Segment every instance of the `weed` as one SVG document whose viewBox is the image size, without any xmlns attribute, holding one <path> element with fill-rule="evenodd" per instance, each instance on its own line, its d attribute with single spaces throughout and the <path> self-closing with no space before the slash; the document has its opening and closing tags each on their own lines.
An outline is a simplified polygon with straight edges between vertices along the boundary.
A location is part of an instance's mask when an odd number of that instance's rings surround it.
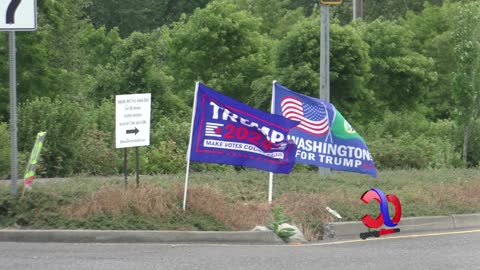
<svg viewBox="0 0 480 270">
<path fill-rule="evenodd" d="M 277 205 L 276 205 L 272 208 L 273 214 L 273 218 L 269 224 L 267 224 L 267 228 L 271 230 L 284 241 L 287 242 L 289 238 L 295 234 L 294 229 L 292 228 L 280 228 L 280 225 L 284 224 L 289 222 L 289 218 L 283 213 L 283 208 Z"/>
</svg>

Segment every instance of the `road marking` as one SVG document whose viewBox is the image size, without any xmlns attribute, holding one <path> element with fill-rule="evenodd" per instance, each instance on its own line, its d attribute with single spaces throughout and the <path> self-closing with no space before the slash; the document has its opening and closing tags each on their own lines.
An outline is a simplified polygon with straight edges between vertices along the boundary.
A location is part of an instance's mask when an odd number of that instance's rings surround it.
<svg viewBox="0 0 480 270">
<path fill-rule="evenodd" d="M 480 233 L 480 230 L 469 230 L 465 231 L 456 231 L 446 232 L 436 233 L 420 234 L 406 235 L 396 236 L 392 236 L 381 238 L 372 238 L 365 240 L 359 239 L 351 240 L 339 241 L 323 243 L 316 243 L 308 244 L 306 245 L 313 246 L 335 245 L 337 244 L 355 243 L 357 242 L 376 241 L 389 240 L 394 239 L 415 238 L 425 237 L 440 236 L 452 235 L 461 234 L 476 233 Z"/>
</svg>

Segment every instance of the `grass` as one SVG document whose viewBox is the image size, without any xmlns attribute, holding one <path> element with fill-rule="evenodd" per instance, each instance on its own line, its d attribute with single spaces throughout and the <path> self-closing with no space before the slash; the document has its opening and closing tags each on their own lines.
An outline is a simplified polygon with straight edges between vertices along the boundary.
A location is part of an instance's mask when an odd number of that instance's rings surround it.
<svg viewBox="0 0 480 270">
<path fill-rule="evenodd" d="M 126 189 L 122 177 L 79 177 L 45 181 L 37 180 L 22 200 L 9 196 L 9 185 L 0 185 L 0 226 L 7 227 L 18 226 L 26 228 L 105 229 L 184 230 L 250 230 L 256 225 L 265 225 L 272 220 L 272 211 L 267 202 L 268 194 L 268 173 L 254 170 L 243 170 L 239 172 L 190 173 L 187 203 L 187 211 L 182 210 L 184 175 L 167 175 L 141 176 L 140 187 L 136 188 L 132 179 Z M 343 215 L 342 221 L 358 221 L 364 214 L 378 214 L 378 203 L 363 204 L 359 199 L 364 192 L 373 187 L 398 196 L 402 203 L 403 217 L 444 215 L 480 212 L 480 169 L 444 169 L 440 170 L 413 170 L 381 171 L 376 179 L 363 175 L 333 171 L 329 176 L 321 176 L 316 172 L 296 172 L 289 175 L 274 175 L 274 205 L 280 205 L 292 222 L 299 226 L 309 239 L 321 238 L 323 224 L 336 219 L 324 209 L 327 205 Z"/>
</svg>

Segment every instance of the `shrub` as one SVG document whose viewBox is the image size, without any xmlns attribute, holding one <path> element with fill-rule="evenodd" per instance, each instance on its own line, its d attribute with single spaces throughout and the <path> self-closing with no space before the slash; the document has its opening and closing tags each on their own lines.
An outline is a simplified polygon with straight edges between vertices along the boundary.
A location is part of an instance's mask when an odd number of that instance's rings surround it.
<svg viewBox="0 0 480 270">
<path fill-rule="evenodd" d="M 0 178 L 4 178 L 5 177 L 9 174 L 10 170 L 10 141 L 9 130 L 7 124 L 5 123 L 0 122 Z"/>
<path fill-rule="evenodd" d="M 111 146 L 112 137 L 105 133 L 105 132 L 94 129 L 88 129 L 79 140 L 79 144 L 82 146 L 77 149 L 77 164 L 75 167 L 75 171 L 93 175 L 110 175 L 118 173 L 117 154 Z"/>
<path fill-rule="evenodd" d="M 280 225 L 290 222 L 289 218 L 283 213 L 283 208 L 277 205 L 276 205 L 272 208 L 273 216 L 273 217 L 269 224 L 267 224 L 267 227 L 271 230 L 279 237 L 286 242 L 289 238 L 295 234 L 295 232 L 293 228 L 286 228 L 280 229 Z"/>
<path fill-rule="evenodd" d="M 44 147 L 42 151 L 43 162 L 47 176 L 63 176 L 70 175 L 77 171 L 76 166 L 81 158 L 79 155 L 79 150 L 82 146 L 81 139 L 88 129 L 92 127 L 88 113 L 91 109 L 88 105 L 82 105 L 75 101 L 69 100 L 53 99 L 45 97 L 43 98 L 38 98 L 20 105 L 19 110 L 19 151 L 31 151 L 32 144 L 38 132 L 43 131 L 47 131 Z"/>
<path fill-rule="evenodd" d="M 446 120 L 435 122 L 428 121 L 423 115 L 416 113 L 403 113 L 395 114 L 387 112 L 383 121 L 371 123 L 366 128 L 364 137 L 378 169 L 415 168 L 419 169 L 434 168 L 445 168 L 462 166 L 458 144 L 457 127 L 453 121 Z"/>
<path fill-rule="evenodd" d="M 429 138 L 422 134 L 414 136 L 409 133 L 405 133 L 400 136 L 395 138 L 389 135 L 384 138 L 378 139 L 369 143 L 369 146 L 378 169 L 392 169 L 413 168 L 417 169 L 440 168 L 447 168 L 460 164 L 459 155 L 455 153 L 454 148 L 449 142 L 438 138 Z"/>
</svg>

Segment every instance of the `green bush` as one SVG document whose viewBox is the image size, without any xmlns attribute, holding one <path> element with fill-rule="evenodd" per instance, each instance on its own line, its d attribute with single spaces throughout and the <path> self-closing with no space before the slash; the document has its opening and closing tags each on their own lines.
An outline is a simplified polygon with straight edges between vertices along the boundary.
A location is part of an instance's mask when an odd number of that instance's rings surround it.
<svg viewBox="0 0 480 270">
<path fill-rule="evenodd" d="M 78 155 L 76 168 L 74 169 L 78 172 L 94 175 L 112 175 L 118 173 L 117 153 L 113 148 L 111 143 L 112 139 L 110 134 L 106 134 L 105 132 L 94 129 L 90 129 L 78 140 L 82 147 L 78 148 L 77 155 Z"/>
<path fill-rule="evenodd" d="M 459 149 L 458 140 L 458 129 L 453 121 L 446 120 L 435 122 L 428 121 L 423 115 L 416 113 L 403 113 L 395 114 L 387 111 L 383 121 L 370 123 L 366 128 L 363 135 L 376 163 L 378 169 L 418 168 L 416 169 L 436 168 L 444 168 L 459 167 L 463 166 Z"/>
<path fill-rule="evenodd" d="M 280 229 L 280 225 L 285 224 L 283 223 L 287 223 L 291 220 L 284 214 L 282 206 L 275 205 L 272 209 L 273 214 L 273 218 L 267 226 L 272 231 L 283 240 L 287 242 L 289 238 L 295 234 L 293 228 L 286 228 Z"/>
<path fill-rule="evenodd" d="M 10 141 L 9 130 L 7 124 L 5 123 L 0 122 L 0 178 L 4 178 L 5 177 L 9 174 L 10 170 Z"/>
<path fill-rule="evenodd" d="M 41 155 L 43 157 L 41 166 L 45 167 L 45 173 L 49 176 L 63 176 L 70 175 L 78 171 L 76 167 L 79 162 L 82 158 L 79 154 L 79 151 L 82 147 L 82 138 L 86 133 L 88 129 L 94 127 L 88 112 L 93 109 L 87 105 L 82 105 L 75 101 L 69 100 L 53 99 L 45 97 L 35 99 L 19 105 L 19 119 L 18 123 L 19 133 L 19 151 L 30 152 L 34 141 L 38 132 L 43 131 L 47 132 L 44 146 Z"/>
<path fill-rule="evenodd" d="M 457 166 L 461 164 L 458 154 L 454 150 L 452 144 L 439 138 L 429 138 L 422 134 L 413 135 L 407 132 L 397 137 L 393 138 L 390 134 L 383 138 L 378 139 L 369 143 L 369 146 L 378 169 L 392 169 L 413 168 L 417 169 L 440 168 L 445 168 Z"/>
</svg>

